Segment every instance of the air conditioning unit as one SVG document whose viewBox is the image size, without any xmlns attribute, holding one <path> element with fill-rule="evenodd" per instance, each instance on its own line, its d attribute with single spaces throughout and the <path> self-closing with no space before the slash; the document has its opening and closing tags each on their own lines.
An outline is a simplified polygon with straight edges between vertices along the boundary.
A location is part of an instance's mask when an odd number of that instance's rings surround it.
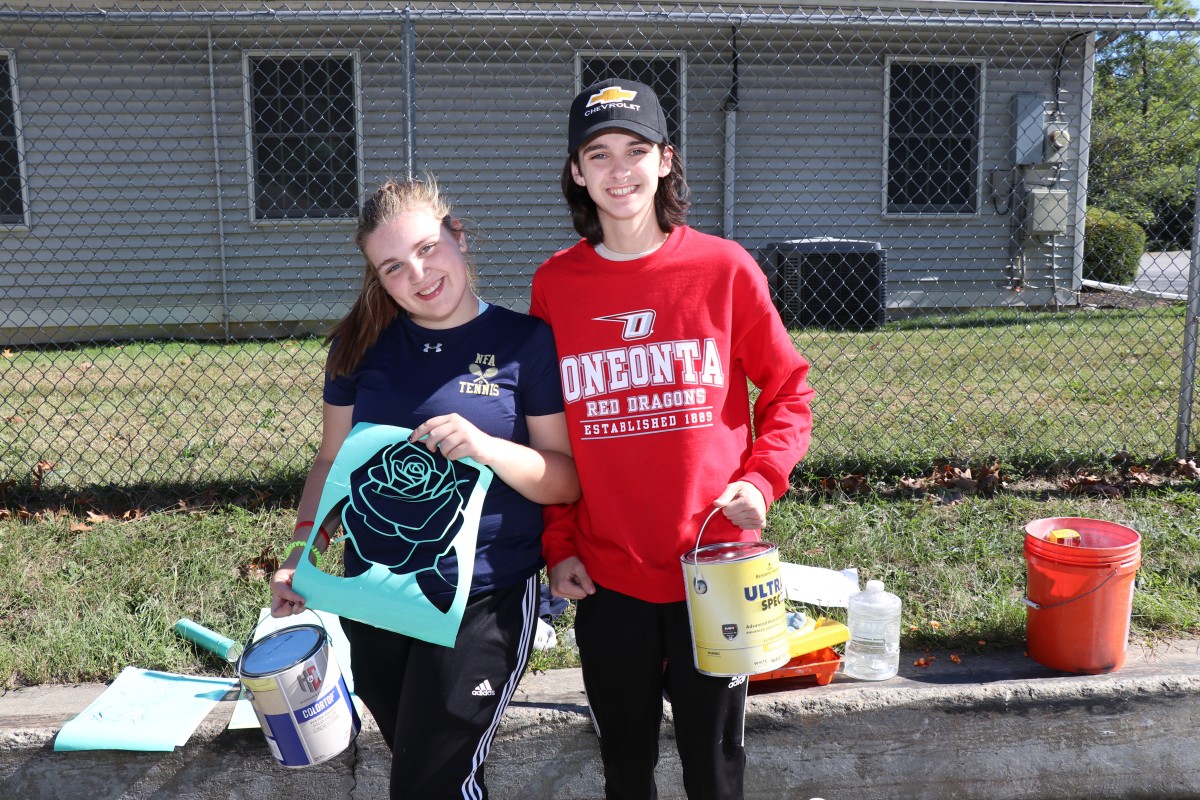
<svg viewBox="0 0 1200 800">
<path fill-rule="evenodd" d="M 789 327 L 808 326 L 837 329 L 863 330 L 878 327 L 886 321 L 886 280 L 885 253 L 877 242 L 826 238 L 815 238 L 773 242 L 760 250 L 764 269 L 769 276 L 773 274 L 776 304 L 785 325 Z"/>
</svg>

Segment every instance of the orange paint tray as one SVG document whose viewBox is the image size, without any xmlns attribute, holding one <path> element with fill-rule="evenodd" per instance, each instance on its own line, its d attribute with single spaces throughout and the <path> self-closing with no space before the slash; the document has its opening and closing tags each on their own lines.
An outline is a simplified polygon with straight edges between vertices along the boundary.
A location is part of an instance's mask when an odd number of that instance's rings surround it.
<svg viewBox="0 0 1200 800">
<path fill-rule="evenodd" d="M 818 685 L 826 685 L 831 682 L 835 674 L 841 665 L 841 656 L 829 646 L 821 649 L 795 657 L 777 670 L 749 676 L 754 692 L 754 683 L 765 683 L 770 685 L 757 687 L 760 690 L 777 690 L 791 688 L 797 688 L 814 683 Z"/>
</svg>

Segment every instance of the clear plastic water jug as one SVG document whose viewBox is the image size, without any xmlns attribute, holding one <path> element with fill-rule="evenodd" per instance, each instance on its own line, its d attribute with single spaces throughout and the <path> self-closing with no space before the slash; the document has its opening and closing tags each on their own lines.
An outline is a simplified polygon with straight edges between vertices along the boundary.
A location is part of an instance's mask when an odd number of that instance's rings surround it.
<svg viewBox="0 0 1200 800">
<path fill-rule="evenodd" d="M 882 581 L 869 580 L 864 591 L 853 594 L 848 600 L 848 625 L 850 636 L 844 651 L 844 672 L 848 676 L 864 680 L 884 680 L 895 676 L 898 672 L 900 649 L 899 644 L 901 617 L 901 601 L 897 596 L 886 591 Z"/>
</svg>

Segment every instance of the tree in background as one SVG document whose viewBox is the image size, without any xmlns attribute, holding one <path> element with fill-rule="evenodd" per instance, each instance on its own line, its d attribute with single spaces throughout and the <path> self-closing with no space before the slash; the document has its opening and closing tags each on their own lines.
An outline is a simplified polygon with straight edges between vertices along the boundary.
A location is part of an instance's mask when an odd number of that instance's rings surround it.
<svg viewBox="0 0 1200 800">
<path fill-rule="evenodd" d="M 1093 109 L 1093 138 L 1089 174 L 1088 204 L 1116 212 L 1145 227 L 1150 249 L 1185 249 L 1191 246 L 1196 193 L 1197 164 L 1200 157 L 1200 36 L 1193 32 L 1125 32 L 1097 42 Z M 1196 12 L 1186 0 L 1149 0 L 1155 8 L 1152 17 L 1160 19 L 1191 19 Z"/>
</svg>

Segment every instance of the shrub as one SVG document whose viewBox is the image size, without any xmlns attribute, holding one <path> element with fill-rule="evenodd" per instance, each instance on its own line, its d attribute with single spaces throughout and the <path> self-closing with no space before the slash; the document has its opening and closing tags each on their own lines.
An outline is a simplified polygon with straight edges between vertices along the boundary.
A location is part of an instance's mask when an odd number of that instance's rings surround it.
<svg viewBox="0 0 1200 800">
<path fill-rule="evenodd" d="M 1141 256 L 1145 251 L 1147 237 L 1145 231 L 1141 226 L 1114 212 L 1090 206 L 1086 213 L 1083 271 L 1083 279 L 1115 284 L 1131 284 L 1136 277 Z"/>
</svg>

